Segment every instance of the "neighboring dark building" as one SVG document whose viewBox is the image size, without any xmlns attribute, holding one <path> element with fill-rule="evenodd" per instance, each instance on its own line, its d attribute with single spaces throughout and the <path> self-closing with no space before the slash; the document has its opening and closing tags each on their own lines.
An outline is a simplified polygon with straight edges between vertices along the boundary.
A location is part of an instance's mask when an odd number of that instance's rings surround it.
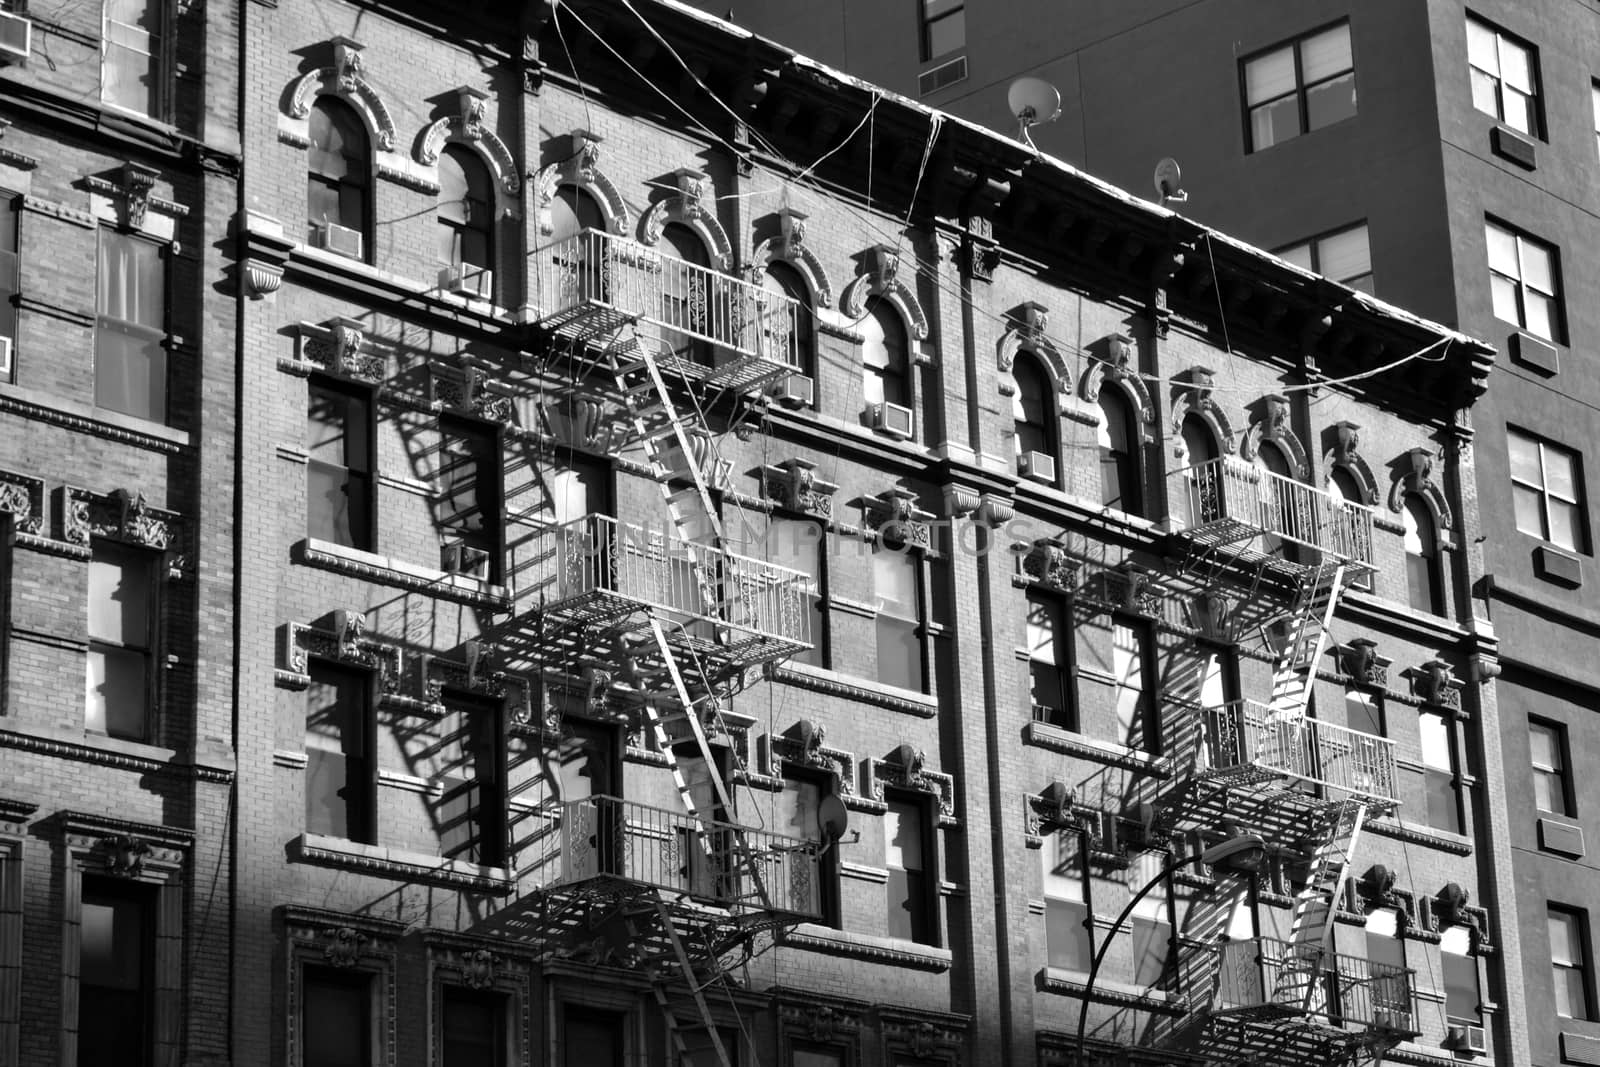
<svg viewBox="0 0 1600 1067">
<path fill-rule="evenodd" d="M 30 61 L 8 69 L 0 180 L 23 183 L 15 384 L 0 383 L 12 482 L 0 803 L 0 1063 L 261 1065 L 782 1064 L 794 1067 L 1044 1064 L 1102 1061 L 1343 1066 L 1372 1055 L 1429 1064 L 1479 1038 L 1507 1053 L 1516 943 L 1497 909 L 1512 893 L 1498 780 L 1492 634 L 1466 623 L 1482 572 L 1471 429 L 1493 353 L 1468 337 L 1306 272 L 968 124 L 890 96 L 675 3 L 475 4 L 264 2 L 151 8 L 139 32 L 34 2 Z M 172 92 L 177 130 L 69 100 L 60 86 L 133 41 Z M 1556 746 L 1542 781 L 1556 789 L 1571 760 Z M 1583 948 L 1581 912 L 1553 917 Z"/>
</svg>

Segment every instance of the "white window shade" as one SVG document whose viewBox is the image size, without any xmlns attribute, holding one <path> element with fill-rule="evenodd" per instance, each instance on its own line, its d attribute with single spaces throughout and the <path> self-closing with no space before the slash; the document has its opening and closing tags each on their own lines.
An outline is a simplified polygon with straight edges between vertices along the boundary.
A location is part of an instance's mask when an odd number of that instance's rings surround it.
<svg viewBox="0 0 1600 1067">
<path fill-rule="evenodd" d="M 1286 47 L 1250 61 L 1246 67 L 1246 86 L 1248 103 L 1254 105 L 1292 92 L 1296 87 L 1293 47 Z"/>
<path fill-rule="evenodd" d="M 1301 62 L 1304 81 L 1310 84 L 1348 70 L 1353 66 L 1348 23 L 1316 35 L 1304 41 L 1301 46 Z"/>
</svg>

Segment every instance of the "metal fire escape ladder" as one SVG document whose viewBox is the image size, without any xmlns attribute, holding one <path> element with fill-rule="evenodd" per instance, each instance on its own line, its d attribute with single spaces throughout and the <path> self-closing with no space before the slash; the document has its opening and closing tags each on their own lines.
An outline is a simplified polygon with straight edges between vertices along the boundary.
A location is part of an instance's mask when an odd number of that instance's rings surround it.
<svg viewBox="0 0 1600 1067">
<path fill-rule="evenodd" d="M 1287 952 L 1272 999 L 1277 1003 L 1296 1006 L 1305 1011 L 1313 1010 L 1324 959 L 1329 949 L 1338 903 L 1349 879 L 1352 858 L 1365 821 L 1366 805 L 1358 800 L 1344 800 L 1328 814 L 1328 832 L 1319 842 L 1308 871 L 1306 881 L 1296 898 Z"/>
<path fill-rule="evenodd" d="M 1325 651 L 1340 592 L 1347 568 L 1343 562 L 1325 562 L 1317 565 L 1306 574 L 1291 608 L 1287 635 L 1276 661 L 1270 703 L 1275 719 L 1299 722 L 1304 718 L 1316 665 Z"/>
<path fill-rule="evenodd" d="M 700 982 L 687 948 L 664 901 L 657 897 L 655 901 L 657 915 L 671 947 L 676 965 L 691 996 L 698 1020 L 687 1023 L 679 1018 L 669 995 L 670 972 L 658 968 L 651 983 L 652 992 L 663 1015 L 678 1064 L 687 1064 L 693 1051 L 685 1039 L 686 1035 L 698 1031 L 704 1034 L 710 1048 L 724 1067 L 736 1067 L 731 1054 L 724 1044 L 705 995 L 706 984 Z"/>
</svg>

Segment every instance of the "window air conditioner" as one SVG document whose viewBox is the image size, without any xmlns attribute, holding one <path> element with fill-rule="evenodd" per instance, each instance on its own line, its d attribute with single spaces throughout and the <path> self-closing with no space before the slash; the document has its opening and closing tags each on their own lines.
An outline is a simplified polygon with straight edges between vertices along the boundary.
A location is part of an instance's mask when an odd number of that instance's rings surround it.
<svg viewBox="0 0 1600 1067">
<path fill-rule="evenodd" d="M 483 550 L 470 547 L 459 541 L 452 541 L 441 546 L 441 569 L 448 573 L 483 579 L 487 577 L 489 554 Z"/>
<path fill-rule="evenodd" d="M 13 373 L 13 365 L 12 354 L 13 340 L 8 337 L 0 337 L 0 380 L 9 380 Z"/>
<path fill-rule="evenodd" d="M 1488 1050 L 1485 1027 L 1479 1025 L 1463 1024 L 1449 1026 L 1445 1040 L 1441 1043 L 1444 1048 L 1478 1054 L 1486 1054 Z"/>
<path fill-rule="evenodd" d="M 791 407 L 809 407 L 813 402 L 814 391 L 813 380 L 808 376 L 796 373 L 792 374 L 781 380 L 772 388 L 772 396 L 781 404 Z"/>
<path fill-rule="evenodd" d="M 1034 451 L 1024 451 L 1018 458 L 1018 469 L 1022 476 L 1048 484 L 1054 484 L 1056 476 L 1056 465 L 1053 457 L 1047 454 Z"/>
<path fill-rule="evenodd" d="M 460 264 L 442 268 L 439 274 L 438 286 L 452 295 L 481 300 L 493 300 L 493 272 L 489 269 L 469 264 Z"/>
<path fill-rule="evenodd" d="M 31 46 L 31 22 L 28 18 L 12 13 L 0 12 L 0 63 L 18 62 L 25 60 L 29 57 Z"/>
<path fill-rule="evenodd" d="M 363 236 L 360 231 L 332 223 L 323 222 L 317 225 L 315 232 L 317 246 L 334 253 L 358 260 L 363 259 Z"/>
<path fill-rule="evenodd" d="M 900 438 L 909 439 L 913 436 L 913 411 L 908 407 L 887 402 L 876 404 L 873 414 L 873 428 Z"/>
</svg>

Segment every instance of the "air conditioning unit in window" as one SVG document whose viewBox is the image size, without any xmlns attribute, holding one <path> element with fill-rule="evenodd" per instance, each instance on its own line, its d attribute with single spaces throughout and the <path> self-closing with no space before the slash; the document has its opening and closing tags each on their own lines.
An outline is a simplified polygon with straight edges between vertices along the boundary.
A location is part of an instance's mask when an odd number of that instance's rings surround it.
<svg viewBox="0 0 1600 1067">
<path fill-rule="evenodd" d="M 1018 469 L 1021 476 L 1048 484 L 1054 484 L 1056 476 L 1056 465 L 1053 457 L 1047 454 L 1033 451 L 1024 451 L 1018 458 Z"/>
<path fill-rule="evenodd" d="M 780 404 L 790 407 L 808 407 L 813 403 L 814 389 L 813 380 L 808 376 L 801 374 L 792 374 L 774 384 L 771 393 L 772 397 Z"/>
<path fill-rule="evenodd" d="M 314 233 L 316 246 L 340 255 L 359 260 L 363 258 L 363 236 L 360 231 L 332 223 L 323 222 L 317 225 Z"/>
<path fill-rule="evenodd" d="M 913 435 L 913 413 L 910 408 L 900 405 L 887 402 L 883 402 L 876 405 L 873 411 L 872 424 L 874 429 L 903 439 L 910 439 Z"/>
<path fill-rule="evenodd" d="M 31 22 L 28 18 L 10 13 L 0 12 L 0 63 L 20 62 L 29 58 L 31 47 Z"/>
<path fill-rule="evenodd" d="M 9 380 L 13 374 L 13 361 L 12 356 L 13 340 L 8 337 L 0 337 L 0 380 Z"/>
<path fill-rule="evenodd" d="M 1455 1051 L 1479 1054 L 1486 1054 L 1488 1050 L 1485 1027 L 1479 1025 L 1464 1024 L 1449 1026 L 1445 1040 L 1441 1043 L 1442 1047 Z"/>
<path fill-rule="evenodd" d="M 468 264 L 449 266 L 441 269 L 438 283 L 440 288 L 453 295 L 480 300 L 493 300 L 493 272 L 489 269 Z"/>
<path fill-rule="evenodd" d="M 965 56 L 959 56 L 919 75 L 919 95 L 926 96 L 968 78 L 968 64 Z"/>
<path fill-rule="evenodd" d="M 489 554 L 483 550 L 470 547 L 459 541 L 452 541 L 441 546 L 441 569 L 450 574 L 457 574 L 484 580 L 488 575 Z"/>
</svg>

